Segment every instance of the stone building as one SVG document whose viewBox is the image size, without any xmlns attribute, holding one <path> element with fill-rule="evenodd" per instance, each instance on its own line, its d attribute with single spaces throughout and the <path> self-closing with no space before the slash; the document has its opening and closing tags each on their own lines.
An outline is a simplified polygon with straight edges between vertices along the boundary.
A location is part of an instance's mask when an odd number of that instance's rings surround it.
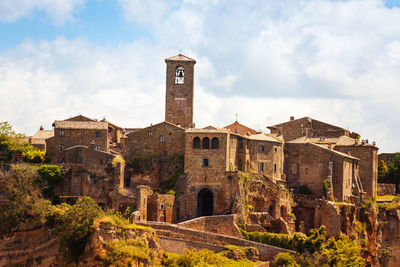
<svg viewBox="0 0 400 267">
<path fill-rule="evenodd" d="M 377 192 L 377 184 L 378 148 L 375 143 L 369 144 L 368 140 L 359 141 L 359 134 L 337 126 L 326 123 L 307 117 L 301 118 L 296 120 L 291 116 L 290 121 L 268 127 L 272 133 L 281 134 L 286 142 L 293 141 L 297 143 L 313 143 L 325 147 L 330 148 L 355 157 L 359 159 L 359 174 L 362 185 L 362 188 L 365 192 L 367 197 L 372 196 L 376 196 Z"/>
<path fill-rule="evenodd" d="M 127 134 L 127 158 L 129 159 L 135 155 L 161 155 L 165 156 L 178 154 L 183 155 L 184 151 L 184 128 L 175 125 L 169 122 L 165 121 L 142 129 L 137 130 Z"/>
<path fill-rule="evenodd" d="M 47 149 L 46 148 L 47 157 L 49 157 L 53 163 L 61 163 L 65 162 L 64 153 L 65 149 L 78 145 L 82 145 L 88 147 L 93 146 L 95 150 L 105 151 L 111 153 L 113 147 L 118 147 L 120 144 L 120 137 L 122 134 L 122 128 L 115 126 L 104 120 L 100 121 L 94 120 L 80 115 L 65 120 L 57 121 L 57 120 L 53 123 L 54 131 L 54 136 L 50 138 L 46 139 L 46 143 Z"/>
<path fill-rule="evenodd" d="M 352 200 L 352 197 L 359 197 L 362 187 L 359 176 L 359 159 L 354 157 L 314 143 L 301 143 L 290 141 L 285 145 L 285 167 L 286 179 L 288 186 L 295 189 L 295 193 L 307 194 L 310 189 L 309 193 L 316 197 L 320 198 L 324 197 L 330 199 L 334 198 L 338 201 Z M 324 190 L 324 179 L 327 186 Z"/>
<path fill-rule="evenodd" d="M 165 116 L 165 121 L 171 122 L 173 124 L 186 128 L 193 127 L 193 108 L 194 86 L 194 66 L 196 61 L 181 54 L 165 59 L 167 65 L 166 76 L 166 93 Z"/>
<path fill-rule="evenodd" d="M 43 126 L 41 126 L 39 130 L 32 136 L 28 138 L 28 142 L 33 146 L 36 148 L 41 150 L 46 151 L 46 140 L 53 137 L 54 135 L 54 131 L 50 130 L 44 130 Z"/>
</svg>

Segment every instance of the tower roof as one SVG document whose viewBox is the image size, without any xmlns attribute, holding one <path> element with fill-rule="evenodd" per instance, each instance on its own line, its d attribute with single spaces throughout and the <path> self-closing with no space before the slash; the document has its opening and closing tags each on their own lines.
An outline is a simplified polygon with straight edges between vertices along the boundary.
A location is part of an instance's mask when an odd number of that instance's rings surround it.
<svg viewBox="0 0 400 267">
<path fill-rule="evenodd" d="M 166 58 L 165 61 L 165 62 L 172 61 L 181 61 L 192 62 L 196 63 L 197 62 L 193 59 L 186 56 L 182 54 L 180 54 L 170 57 Z"/>
</svg>

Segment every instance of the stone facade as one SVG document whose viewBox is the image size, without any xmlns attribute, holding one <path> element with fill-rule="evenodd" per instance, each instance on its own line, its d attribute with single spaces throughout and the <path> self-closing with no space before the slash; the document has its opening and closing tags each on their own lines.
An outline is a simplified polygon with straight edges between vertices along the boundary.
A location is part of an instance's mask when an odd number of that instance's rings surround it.
<svg viewBox="0 0 400 267">
<path fill-rule="evenodd" d="M 185 128 L 193 127 L 193 107 L 194 85 L 194 66 L 196 61 L 180 54 L 179 55 L 165 59 L 167 65 L 166 84 L 166 96 L 165 117 L 165 121 L 167 121 Z"/>
<path fill-rule="evenodd" d="M 168 222 L 169 223 L 173 222 L 174 199 L 174 195 L 170 194 L 154 194 L 147 197 L 147 220 L 150 221 Z"/>
<path fill-rule="evenodd" d="M 359 159 L 312 143 L 303 144 L 291 143 L 286 143 L 285 154 L 285 170 L 287 177 L 288 186 L 299 189 L 303 187 L 309 188 L 314 196 L 320 197 L 324 197 L 323 186 L 323 180 L 327 180 L 328 184 L 331 184 L 331 188 L 333 192 L 333 197 L 339 201 L 350 200 L 352 195 L 359 193 L 360 188 L 353 188 L 353 184 L 356 186 L 360 184 L 359 180 L 358 167 Z"/>
<path fill-rule="evenodd" d="M 129 159 L 135 155 L 161 155 L 163 156 L 180 154 L 181 156 L 184 152 L 184 129 L 169 122 L 162 122 L 127 134 L 127 159 Z"/>
</svg>

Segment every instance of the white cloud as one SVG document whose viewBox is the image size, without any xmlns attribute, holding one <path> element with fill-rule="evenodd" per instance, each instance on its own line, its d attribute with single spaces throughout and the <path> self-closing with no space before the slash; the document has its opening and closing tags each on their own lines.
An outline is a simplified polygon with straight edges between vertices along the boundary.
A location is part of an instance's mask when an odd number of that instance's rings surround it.
<svg viewBox="0 0 400 267">
<path fill-rule="evenodd" d="M 136 1 L 120 0 L 125 18 L 136 27 L 141 27 L 153 36 L 147 40 L 139 40 L 113 47 L 96 46 L 82 39 L 72 40 L 61 38 L 48 42 L 25 41 L 16 49 L 0 54 L 0 93 L 9 97 L 0 99 L 0 121 L 9 120 L 19 129 L 31 135 L 43 122 L 49 127 L 52 121 L 81 113 L 98 119 L 103 116 L 117 124 L 127 127 L 141 127 L 164 120 L 165 74 L 164 58 L 178 53 L 179 48 L 183 48 L 183 53 L 197 60 L 195 78 L 195 120 L 198 126 L 216 125 L 225 126 L 235 119 L 234 113 L 239 113 L 239 121 L 256 129 L 266 130 L 266 126 L 288 120 L 291 115 L 298 117 L 309 116 L 356 131 L 369 140 L 375 140 L 383 151 L 400 151 L 397 137 L 400 130 L 400 27 L 400 8 L 386 9 L 381 1 L 374 0 L 360 1 L 239 1 L 231 0 L 202 3 L 190 0 L 169 2 L 161 1 Z"/>
<path fill-rule="evenodd" d="M 83 8 L 84 4 L 87 0 L 19 0 L 2 0 L 0 3 L 0 21 L 7 22 L 13 22 L 25 17 L 33 16 L 34 11 L 44 11 L 53 24 L 58 25 L 63 25 L 65 22 L 74 20 L 74 15 L 79 9 Z"/>
</svg>

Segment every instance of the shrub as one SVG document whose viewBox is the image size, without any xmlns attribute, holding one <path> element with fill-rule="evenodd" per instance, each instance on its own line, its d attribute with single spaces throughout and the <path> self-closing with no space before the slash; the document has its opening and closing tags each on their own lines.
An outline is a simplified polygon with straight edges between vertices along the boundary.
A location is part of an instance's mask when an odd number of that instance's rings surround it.
<svg viewBox="0 0 400 267">
<path fill-rule="evenodd" d="M 135 266 L 140 265 L 138 263 L 145 265 L 152 265 L 154 260 L 154 253 L 142 239 L 138 238 L 132 239 L 122 240 L 118 239 L 110 241 L 105 244 L 106 250 L 106 254 L 102 258 L 108 265 L 119 266 Z"/>
<path fill-rule="evenodd" d="M 56 230 L 61 236 L 60 240 L 61 250 L 66 260 L 73 260 L 77 261 L 84 249 L 89 236 L 92 231 L 91 227 L 94 220 L 104 214 L 101 208 L 89 197 L 82 197 L 70 208 L 66 211 L 64 216 L 61 219 L 62 223 L 58 226 Z"/>
<path fill-rule="evenodd" d="M 275 257 L 274 264 L 278 267 L 282 267 L 280 266 L 289 267 L 298 267 L 300 266 L 295 260 L 294 256 L 288 253 L 280 253 Z"/>
<path fill-rule="evenodd" d="M 393 248 L 389 246 L 382 246 L 380 250 L 378 252 L 378 259 L 380 263 L 383 267 L 386 267 L 388 263 L 389 263 L 393 256 Z"/>
<path fill-rule="evenodd" d="M 229 259 L 223 256 L 222 253 L 215 253 L 211 251 L 206 249 L 198 251 L 194 249 L 192 251 L 186 250 L 186 254 L 165 253 L 162 261 L 162 265 L 165 266 L 175 267 L 176 266 L 192 267 L 203 266 L 221 266 L 223 267 L 234 266 L 241 267 L 254 266 L 258 263 L 253 262 L 249 260 L 237 260 Z"/>
<path fill-rule="evenodd" d="M 43 165 L 38 169 L 38 173 L 40 177 L 39 181 L 43 186 L 44 187 L 43 191 L 43 195 L 47 197 L 52 197 L 53 195 L 54 188 L 63 180 L 65 174 L 64 170 L 60 167 L 56 165 Z"/>
</svg>

